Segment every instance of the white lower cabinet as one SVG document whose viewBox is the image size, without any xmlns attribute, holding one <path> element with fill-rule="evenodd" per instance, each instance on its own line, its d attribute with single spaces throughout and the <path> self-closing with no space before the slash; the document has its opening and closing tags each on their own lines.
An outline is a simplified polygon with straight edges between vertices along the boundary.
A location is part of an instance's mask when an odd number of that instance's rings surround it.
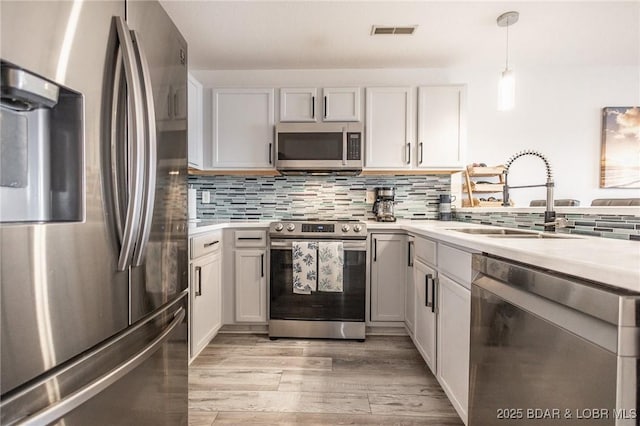
<svg viewBox="0 0 640 426">
<path fill-rule="evenodd" d="M 436 345 L 437 303 L 434 307 L 434 289 L 437 293 L 436 285 L 437 281 L 437 273 L 434 269 L 419 261 L 414 261 L 414 270 L 416 294 L 415 305 L 415 326 L 414 343 L 429 367 L 434 374 L 436 373 Z"/>
<path fill-rule="evenodd" d="M 405 277 L 407 266 L 407 252 L 406 248 L 407 242 L 406 235 L 398 234 L 372 234 L 371 269 L 371 321 L 388 322 L 403 322 L 405 318 Z"/>
<path fill-rule="evenodd" d="M 236 322 L 240 322 L 263 323 L 267 321 L 267 290 L 266 286 L 267 282 L 266 276 L 267 262 L 265 249 L 243 249 L 235 249 L 235 318 Z"/>
<path fill-rule="evenodd" d="M 463 421 L 467 423 L 469 386 L 470 320 L 471 284 L 473 280 L 472 261 L 472 254 L 464 250 L 439 242 L 437 250 L 437 261 L 439 273 L 439 290 L 438 297 L 439 305 L 438 328 L 437 332 L 438 340 L 437 344 L 438 350 L 437 377 L 445 392 Z"/>
<path fill-rule="evenodd" d="M 192 238 L 192 256 L 198 256 L 199 248 L 193 249 L 198 244 L 203 247 L 210 243 L 205 242 L 208 237 L 217 243 L 206 247 L 212 247 L 212 250 L 197 258 L 192 261 L 190 271 L 191 278 L 190 295 L 191 308 L 190 315 L 190 359 L 195 358 L 199 353 L 215 336 L 222 324 L 222 296 L 221 292 L 222 274 L 222 251 L 214 245 L 219 245 L 219 236 Z"/>
<path fill-rule="evenodd" d="M 468 399 L 470 336 L 470 290 L 445 276 L 441 273 L 438 278 L 439 282 L 438 304 L 439 308 L 437 335 L 438 358 L 437 367 L 437 378 L 456 409 L 466 423 Z"/>
</svg>

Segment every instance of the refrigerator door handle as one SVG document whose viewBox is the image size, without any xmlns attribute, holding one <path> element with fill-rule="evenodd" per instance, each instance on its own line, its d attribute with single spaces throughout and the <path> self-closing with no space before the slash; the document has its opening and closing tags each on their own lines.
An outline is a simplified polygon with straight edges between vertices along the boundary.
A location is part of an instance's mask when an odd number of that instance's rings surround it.
<svg viewBox="0 0 640 426">
<path fill-rule="evenodd" d="M 126 158 L 121 152 L 121 147 L 118 142 L 123 135 L 120 131 L 119 111 L 120 105 L 120 89 L 123 77 L 122 72 L 122 53 L 119 47 L 116 54 L 114 82 L 114 90 L 112 99 L 111 118 L 111 182 L 113 194 L 113 200 L 115 212 L 114 218 L 119 241 L 121 244 L 123 237 L 125 211 L 123 211 L 124 198 L 127 194 L 126 187 L 126 181 L 128 173 L 128 165 L 124 163 Z"/>
<path fill-rule="evenodd" d="M 132 39 L 139 65 L 139 76 L 142 87 L 145 114 L 144 119 L 145 125 L 144 129 L 146 146 L 145 149 L 146 156 L 145 161 L 146 166 L 144 179 L 143 208 L 141 222 L 133 260 L 133 266 L 140 266 L 144 261 L 146 250 L 150 235 L 155 199 L 157 166 L 156 162 L 157 158 L 157 148 L 155 112 L 151 80 L 148 63 L 139 39 L 135 31 L 131 31 Z"/>
<path fill-rule="evenodd" d="M 122 17 L 114 17 L 119 42 L 122 55 L 128 92 L 131 96 L 133 112 L 130 116 L 130 130 L 134 143 L 129 147 L 130 155 L 129 162 L 134 167 L 129 166 L 129 190 L 126 217 L 122 232 L 121 247 L 118 262 L 118 270 L 125 271 L 130 265 L 135 246 L 136 237 L 139 233 L 140 219 L 142 208 L 144 157 L 144 109 L 142 91 L 136 72 L 138 68 L 132 41 L 127 25 Z"/>
<path fill-rule="evenodd" d="M 22 426 L 34 426 L 53 423 L 87 401 L 96 396 L 120 379 L 125 376 L 149 358 L 164 344 L 176 327 L 183 322 L 185 315 L 185 310 L 181 307 L 176 313 L 172 321 L 165 330 L 146 346 L 125 362 L 104 375 L 98 378 L 85 387 L 76 391 L 58 402 L 22 420 L 19 424 Z"/>
</svg>

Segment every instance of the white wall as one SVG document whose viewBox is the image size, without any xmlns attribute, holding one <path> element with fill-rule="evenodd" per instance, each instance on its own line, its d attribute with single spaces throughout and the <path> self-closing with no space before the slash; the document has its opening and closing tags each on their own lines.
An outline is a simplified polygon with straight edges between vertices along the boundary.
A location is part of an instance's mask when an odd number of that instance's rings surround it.
<svg viewBox="0 0 640 426">
<path fill-rule="evenodd" d="M 490 165 L 505 163 L 511 155 L 523 149 L 536 149 L 548 157 L 553 169 L 556 186 L 556 198 L 574 198 L 580 200 L 583 206 L 589 205 L 593 198 L 640 197 L 640 190 L 599 188 L 600 145 L 601 141 L 601 109 L 606 106 L 623 106 L 640 105 L 640 73 L 637 67 L 602 67 L 596 68 L 578 68 L 564 67 L 516 69 L 516 108 L 509 112 L 498 112 L 496 108 L 499 69 L 345 69 L 323 70 L 191 71 L 205 87 L 266 87 L 379 86 L 415 86 L 423 84 L 468 84 L 468 137 L 467 162 L 483 162 Z M 545 183 L 544 165 L 538 158 L 525 158 L 514 161 L 509 178 L 512 185 Z M 545 188 L 513 190 L 511 194 L 517 206 L 527 206 L 530 199 L 545 199 Z M 210 115 L 210 91 L 205 106 L 205 118 Z M 206 129 L 210 136 L 210 120 L 205 119 Z"/>
</svg>

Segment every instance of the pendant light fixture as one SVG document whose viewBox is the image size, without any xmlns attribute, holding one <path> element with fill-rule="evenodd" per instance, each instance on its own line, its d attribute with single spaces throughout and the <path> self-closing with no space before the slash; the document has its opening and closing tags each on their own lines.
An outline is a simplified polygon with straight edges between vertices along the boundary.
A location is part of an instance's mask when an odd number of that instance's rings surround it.
<svg viewBox="0 0 640 426">
<path fill-rule="evenodd" d="M 497 25 L 500 27 L 506 27 L 506 57 L 505 68 L 501 75 L 499 82 L 498 93 L 498 110 L 505 111 L 513 109 L 515 101 L 515 77 L 513 71 L 509 67 L 509 27 L 517 22 L 519 18 L 519 13 L 515 11 L 511 11 L 501 14 L 497 19 Z"/>
</svg>

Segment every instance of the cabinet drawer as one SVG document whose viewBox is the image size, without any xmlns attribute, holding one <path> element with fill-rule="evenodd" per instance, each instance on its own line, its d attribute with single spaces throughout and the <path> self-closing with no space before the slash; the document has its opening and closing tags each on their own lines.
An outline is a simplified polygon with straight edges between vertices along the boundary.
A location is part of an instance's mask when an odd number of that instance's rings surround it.
<svg viewBox="0 0 640 426">
<path fill-rule="evenodd" d="M 266 231 L 262 230 L 236 230 L 235 233 L 235 247 L 254 247 L 259 248 L 266 247 Z"/>
<path fill-rule="evenodd" d="M 220 231 L 209 233 L 201 236 L 191 237 L 191 260 L 207 254 L 214 253 L 220 250 L 222 245 L 222 236 Z"/>
<path fill-rule="evenodd" d="M 471 253 L 452 247 L 442 243 L 439 243 L 437 260 L 439 269 L 441 272 L 456 280 L 461 284 L 467 288 L 470 288 L 470 284 L 472 280 L 472 257 Z"/>
<path fill-rule="evenodd" d="M 414 245 L 415 249 L 415 258 L 424 262 L 431 265 L 435 266 L 437 261 L 436 256 L 436 242 L 420 237 L 415 237 L 415 241 Z"/>
</svg>

